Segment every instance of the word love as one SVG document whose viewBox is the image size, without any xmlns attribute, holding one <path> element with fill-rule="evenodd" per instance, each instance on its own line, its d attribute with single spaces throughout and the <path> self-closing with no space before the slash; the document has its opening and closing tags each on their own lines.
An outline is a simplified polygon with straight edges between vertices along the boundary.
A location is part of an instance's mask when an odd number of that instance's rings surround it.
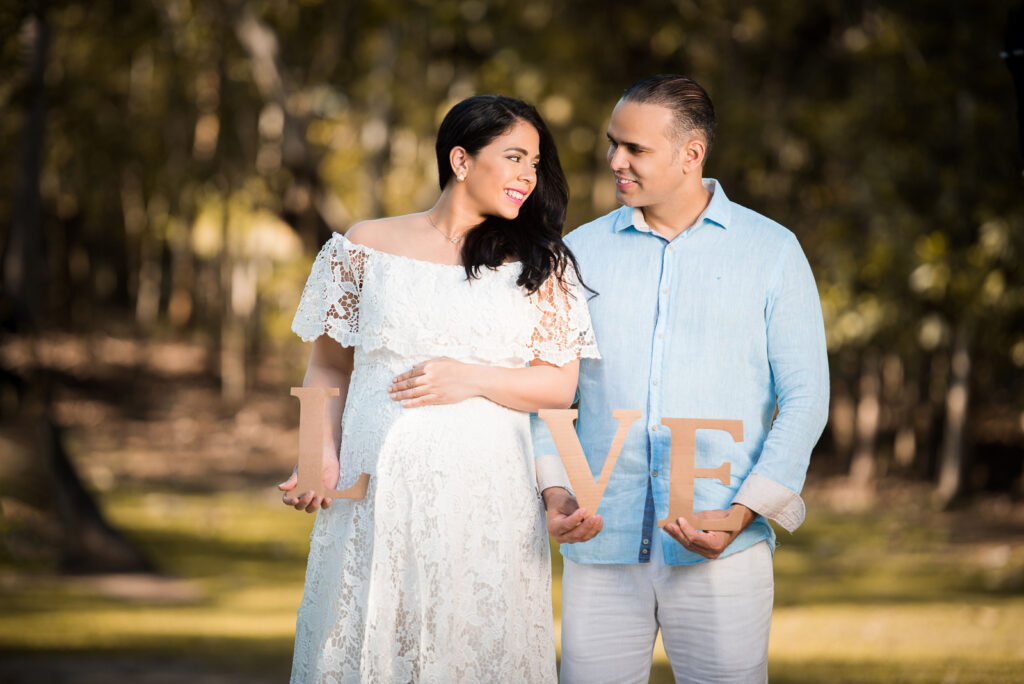
<svg viewBox="0 0 1024 684">
<path fill-rule="evenodd" d="M 679 518 L 686 518 L 697 530 L 738 531 L 741 526 L 741 513 L 733 510 L 725 519 L 699 519 L 693 509 L 695 479 L 700 478 L 715 478 L 727 485 L 730 479 L 731 464 L 726 462 L 715 468 L 696 468 L 696 430 L 706 429 L 726 431 L 737 443 L 743 440 L 743 421 L 710 419 L 664 418 L 662 422 L 670 431 L 672 438 L 670 452 L 670 490 L 668 515 L 658 523 L 660 527 Z M 619 409 L 612 412 L 618 423 L 618 429 L 597 480 L 595 480 L 573 425 L 579 413 L 575 410 L 540 410 L 537 415 L 549 426 L 557 450 L 580 506 L 592 512 L 597 511 L 630 428 L 641 416 L 641 411 Z M 363 472 L 352 486 L 341 490 L 327 489 L 321 481 L 323 445 L 330 437 L 330 429 L 325 420 L 328 398 L 340 396 L 338 388 L 314 388 L 292 387 L 291 394 L 300 400 L 299 443 L 299 459 L 296 492 L 313 491 L 325 497 L 356 500 L 365 498 L 370 475 Z"/>
<path fill-rule="evenodd" d="M 671 432 L 669 509 L 667 517 L 659 521 L 659 527 L 663 527 L 668 523 L 684 517 L 694 528 L 710 531 L 739 531 L 742 526 L 742 512 L 733 509 L 727 517 L 719 519 L 698 518 L 693 508 L 695 478 L 714 478 L 728 486 L 732 466 L 728 461 L 715 468 L 696 468 L 696 431 L 704 429 L 725 431 L 737 442 L 743 441 L 743 424 L 740 420 L 665 418 L 661 421 Z M 572 422 L 578 417 L 577 409 L 540 410 L 537 415 L 547 424 L 580 506 L 591 512 L 596 512 L 630 428 L 641 415 L 641 411 L 620 409 L 612 411 L 613 416 L 618 422 L 618 428 L 600 473 L 596 482 L 585 455 Z"/>
</svg>

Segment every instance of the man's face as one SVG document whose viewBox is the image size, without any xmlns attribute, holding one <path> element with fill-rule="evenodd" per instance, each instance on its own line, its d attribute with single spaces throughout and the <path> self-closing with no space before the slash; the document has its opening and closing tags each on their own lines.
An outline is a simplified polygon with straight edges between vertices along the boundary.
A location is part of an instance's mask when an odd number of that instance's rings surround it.
<svg viewBox="0 0 1024 684">
<path fill-rule="evenodd" d="M 658 205 L 672 199 L 683 186 L 685 158 L 680 141 L 671 138 L 671 133 L 675 124 L 673 111 L 660 105 L 620 101 L 613 111 L 607 133 L 609 142 L 608 161 L 615 176 L 617 200 L 630 207 L 645 207 Z"/>
</svg>

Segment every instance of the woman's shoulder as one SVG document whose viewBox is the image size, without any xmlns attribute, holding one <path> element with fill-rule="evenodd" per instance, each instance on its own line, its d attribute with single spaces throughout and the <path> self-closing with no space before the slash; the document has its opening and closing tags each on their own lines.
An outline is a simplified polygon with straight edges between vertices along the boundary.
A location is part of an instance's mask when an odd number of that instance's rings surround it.
<svg viewBox="0 0 1024 684">
<path fill-rule="evenodd" d="M 346 240 L 355 245 L 360 245 L 374 250 L 392 253 L 398 251 L 407 240 L 415 221 L 411 214 L 402 216 L 381 218 L 362 221 L 353 225 L 344 235 Z"/>
</svg>

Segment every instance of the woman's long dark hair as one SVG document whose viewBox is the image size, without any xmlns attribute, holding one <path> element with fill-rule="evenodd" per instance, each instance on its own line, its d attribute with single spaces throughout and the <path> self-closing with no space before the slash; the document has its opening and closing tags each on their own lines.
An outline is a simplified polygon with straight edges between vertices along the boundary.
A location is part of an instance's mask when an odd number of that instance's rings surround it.
<svg viewBox="0 0 1024 684">
<path fill-rule="evenodd" d="M 576 260 L 561 238 L 568 200 L 568 187 L 553 138 L 536 109 L 520 100 L 498 95 L 481 95 L 468 98 L 455 105 L 446 115 L 438 131 L 436 146 L 439 182 L 442 192 L 453 178 L 449 152 L 459 145 L 471 156 L 522 121 L 532 124 L 539 136 L 539 159 L 536 186 L 513 221 L 497 216 L 489 216 L 467 233 L 461 254 L 468 279 L 477 277 L 481 267 L 497 268 L 511 257 L 521 261 L 522 267 L 517 284 L 533 294 L 553 272 L 565 288 L 564 271 L 570 264 L 579 280 L 580 276 Z"/>
</svg>

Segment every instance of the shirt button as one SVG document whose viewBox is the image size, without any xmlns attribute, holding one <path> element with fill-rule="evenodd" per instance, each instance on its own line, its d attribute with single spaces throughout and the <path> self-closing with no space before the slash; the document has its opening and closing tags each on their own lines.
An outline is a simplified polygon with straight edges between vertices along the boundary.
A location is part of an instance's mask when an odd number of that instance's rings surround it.
<svg viewBox="0 0 1024 684">
<path fill-rule="evenodd" d="M 652 432 L 653 431 L 657 431 L 658 430 L 658 426 L 657 424 L 653 424 L 651 427 Z"/>
<path fill-rule="evenodd" d="M 668 293 L 668 289 L 666 288 L 662 288 L 661 292 L 663 295 L 667 295 Z"/>
<path fill-rule="evenodd" d="M 654 386 L 658 386 L 659 385 L 659 381 L 656 377 L 652 382 L 652 383 Z"/>
<path fill-rule="evenodd" d="M 649 539 L 645 539 L 647 538 L 643 539 L 643 544 L 649 544 Z"/>
<path fill-rule="evenodd" d="M 655 478 L 658 476 L 658 472 L 657 470 L 653 470 L 652 473 L 652 477 L 656 477 Z"/>
<path fill-rule="evenodd" d="M 648 549 L 644 548 L 646 549 L 642 549 L 642 553 L 645 554 L 649 553 L 648 552 Z"/>
<path fill-rule="evenodd" d="M 662 339 L 664 338 L 664 334 L 659 332 L 658 334 L 657 332 L 657 337 L 658 339 Z"/>
<path fill-rule="evenodd" d="M 672 251 L 674 250 L 674 246 L 673 245 L 669 245 L 667 248 L 668 251 Z"/>
</svg>

